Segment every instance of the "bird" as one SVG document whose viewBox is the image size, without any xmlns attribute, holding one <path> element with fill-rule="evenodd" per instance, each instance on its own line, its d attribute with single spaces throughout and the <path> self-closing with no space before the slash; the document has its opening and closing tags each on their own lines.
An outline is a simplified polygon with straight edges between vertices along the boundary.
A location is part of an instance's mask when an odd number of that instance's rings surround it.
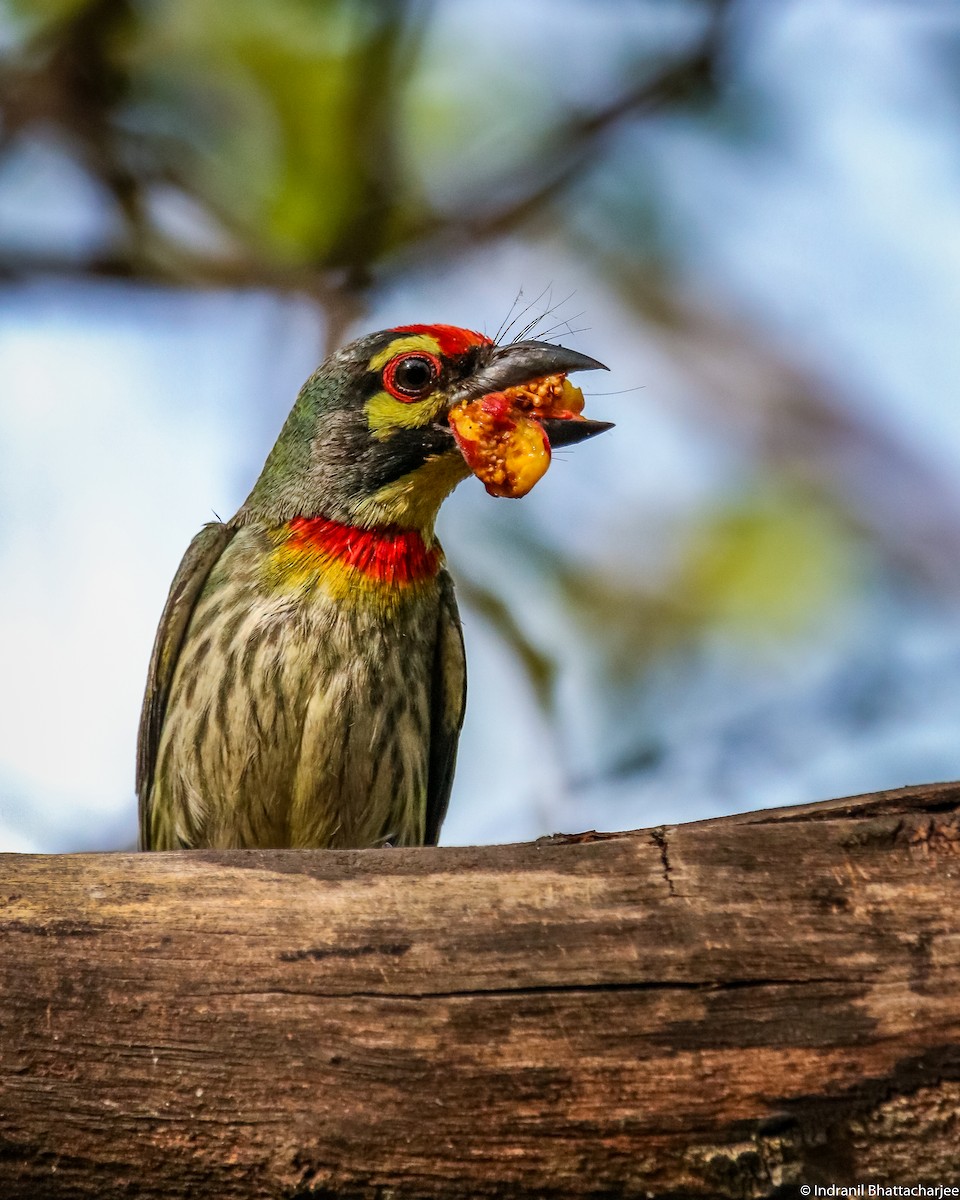
<svg viewBox="0 0 960 1200">
<path fill-rule="evenodd" d="M 153 646 L 138 733 L 136 784 L 142 850 L 265 848 L 357 848 L 436 845 L 447 809 L 466 697 L 465 655 L 454 587 L 433 527 L 442 501 L 484 458 L 452 416 L 498 398 L 502 417 L 510 390 L 576 370 L 605 369 L 597 360 L 555 344 L 528 340 L 499 344 L 476 331 L 440 324 L 402 326 L 361 337 L 330 355 L 305 383 L 249 496 L 230 520 L 207 523 L 187 549 L 170 589 Z M 573 444 L 610 427 L 608 423 L 547 411 L 537 416 L 513 414 L 526 430 L 539 427 L 542 447 Z M 496 494 L 511 494 L 501 471 L 487 487 Z M 508 412 L 499 450 L 513 435 Z"/>
</svg>

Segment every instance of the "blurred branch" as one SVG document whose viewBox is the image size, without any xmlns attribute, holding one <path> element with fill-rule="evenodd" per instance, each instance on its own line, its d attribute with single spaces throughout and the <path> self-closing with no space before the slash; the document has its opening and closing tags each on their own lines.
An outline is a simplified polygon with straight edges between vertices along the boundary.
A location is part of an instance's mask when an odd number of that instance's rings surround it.
<svg viewBox="0 0 960 1200">
<path fill-rule="evenodd" d="M 41 126 L 61 132 L 82 164 L 114 200 L 126 233 L 109 252 L 81 259 L 67 255 L 7 252 L 0 263 L 0 274 L 10 279 L 43 273 L 77 277 L 114 277 L 175 286 L 222 286 L 303 292 L 325 308 L 327 339 L 335 345 L 358 313 L 372 280 L 372 266 L 383 251 L 394 224 L 392 214 L 399 189 L 397 95 L 417 58 L 417 44 L 428 8 L 421 0 L 385 0 L 356 15 L 367 28 L 349 84 L 350 141 L 360 183 L 360 195 L 321 261 L 288 263 L 269 260 L 259 251 L 253 230 L 244 230 L 198 183 L 188 168 L 149 140 L 131 147 L 132 135 L 123 129 L 121 106 L 130 96 L 132 85 L 121 48 L 135 21 L 131 0 L 96 0 L 44 30 L 18 61 L 0 68 L 1 153 L 9 150 L 19 136 Z M 231 237 L 232 247 L 227 255 L 198 254 L 172 241 L 151 217 L 144 196 L 157 183 L 172 186 L 197 203 Z"/>
<path fill-rule="evenodd" d="M 662 282 L 654 285 L 609 263 L 612 277 L 619 277 L 622 293 L 656 325 L 658 340 L 672 346 L 675 359 L 702 384 L 688 394 L 710 401 L 696 415 L 715 424 L 722 436 L 738 435 L 750 444 L 752 453 L 777 473 L 839 500 L 850 520 L 898 568 L 943 592 L 960 594 L 960 493 L 954 483 L 937 472 L 928 458 L 917 453 L 873 416 L 869 407 L 853 403 L 842 387 L 818 378 L 789 359 L 770 339 L 724 313 L 719 305 L 709 306 Z"/>
<path fill-rule="evenodd" d="M 117 129 L 117 108 L 129 93 L 129 80 L 114 49 L 134 20 L 131 0 L 93 0 L 51 28 L 44 31 L 19 64 L 0 70 L 0 115 L 3 121 L 4 150 L 15 137 L 33 124 L 49 124 L 64 131 L 76 147 L 84 165 L 110 195 L 124 221 L 130 241 L 125 254 L 129 274 L 135 273 L 145 222 L 142 194 L 143 178 L 127 164 Z"/>
<path fill-rule="evenodd" d="M 438 242 L 432 253 L 446 245 L 449 251 L 462 249 L 464 244 L 483 242 L 509 234 L 553 205 L 564 191 L 579 181 L 605 150 L 610 135 L 625 122 L 647 117 L 715 92 L 719 60 L 722 56 L 728 0 L 715 0 L 704 34 L 687 55 L 634 85 L 607 105 L 591 113 L 577 113 L 555 130 L 535 162 L 524 167 L 530 186 L 505 206 L 454 219 L 434 215 L 417 229 L 412 250 L 420 254 L 424 242 Z"/>
<path fill-rule="evenodd" d="M 428 213 L 406 218 L 400 214 L 396 127 L 399 98 L 414 63 L 429 9 L 413 0 L 383 4 L 356 71 L 352 139 L 362 180 L 362 198 L 321 260 L 282 266 L 266 260 L 249 237 L 184 173 L 141 152 L 134 167 L 126 165 L 116 130 L 116 106 L 130 84 L 107 48 L 130 17 L 130 0 L 98 0 L 48 32 L 24 63 L 0 74 L 0 111 L 8 138 L 35 123 L 48 122 L 63 130 L 81 150 L 82 161 L 117 200 L 133 235 L 130 244 L 80 262 L 67 256 L 6 253 L 0 271 L 9 278 L 41 273 L 75 276 L 112 276 L 180 286 L 230 286 L 304 291 L 320 298 L 325 307 L 339 301 L 355 312 L 368 290 L 409 269 L 410 262 L 459 253 L 464 246 L 506 234 L 544 212 L 602 153 L 611 132 L 626 120 L 646 116 L 712 90 L 722 38 L 722 20 L 730 0 L 713 0 L 705 34 L 688 54 L 626 90 L 609 104 L 593 112 L 576 114 L 556 128 L 536 162 L 524 166 L 521 194 L 502 207 L 479 209 L 472 215 Z M 170 245 L 161 231 L 147 227 L 141 193 L 154 182 L 167 182 L 189 195 L 237 238 L 239 250 L 230 256 L 198 255 Z M 144 254 L 147 243 L 165 245 L 164 254 Z M 101 84 L 89 87 L 91 72 Z"/>
<path fill-rule="evenodd" d="M 376 30 L 366 41 L 362 65 L 354 87 L 352 133 L 354 150 L 363 182 L 363 202 L 354 210 L 327 256 L 325 265 L 346 268 L 343 286 L 352 291 L 364 291 L 372 282 L 372 267 L 388 245 L 397 197 L 402 187 L 397 124 L 400 95 L 416 63 L 425 20 L 425 7 L 408 1 L 387 4 L 381 9 Z"/>
</svg>

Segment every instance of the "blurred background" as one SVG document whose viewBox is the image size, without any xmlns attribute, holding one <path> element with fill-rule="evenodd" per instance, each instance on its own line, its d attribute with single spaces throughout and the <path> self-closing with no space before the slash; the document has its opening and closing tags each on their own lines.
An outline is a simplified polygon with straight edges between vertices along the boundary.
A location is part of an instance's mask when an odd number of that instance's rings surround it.
<svg viewBox="0 0 960 1200">
<path fill-rule="evenodd" d="M 618 428 L 565 454 L 523 501 L 494 500 L 471 478 L 446 505 L 439 527 L 461 596 L 472 687 L 445 843 L 509 841 L 561 830 L 630 828 L 960 776 L 960 4 L 884 0 L 487 0 L 0 0 L 0 850 L 47 851 L 130 846 L 135 840 L 134 742 L 147 661 L 166 590 L 189 539 L 215 513 L 226 519 L 245 497 L 302 381 L 327 351 L 355 334 L 406 322 L 447 322 L 495 333 L 509 313 L 610 364 L 610 376 L 583 376 L 589 414 Z"/>
</svg>

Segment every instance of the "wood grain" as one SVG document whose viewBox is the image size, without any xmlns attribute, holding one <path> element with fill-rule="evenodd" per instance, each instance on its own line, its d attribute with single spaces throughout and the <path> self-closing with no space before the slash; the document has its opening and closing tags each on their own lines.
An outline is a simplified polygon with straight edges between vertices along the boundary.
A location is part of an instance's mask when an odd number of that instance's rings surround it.
<svg viewBox="0 0 960 1200">
<path fill-rule="evenodd" d="M 257 852 L 0 857 L 0 1197 L 592 1197 L 793 1195 L 798 1184 L 960 1184 L 960 784 L 948 784 L 624 834 L 590 834 L 514 846 L 353 852 Z"/>
</svg>

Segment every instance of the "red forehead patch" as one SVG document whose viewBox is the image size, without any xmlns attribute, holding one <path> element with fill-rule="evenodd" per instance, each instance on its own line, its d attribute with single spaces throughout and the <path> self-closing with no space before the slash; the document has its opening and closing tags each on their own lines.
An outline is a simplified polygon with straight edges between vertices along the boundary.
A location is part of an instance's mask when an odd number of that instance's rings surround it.
<svg viewBox="0 0 960 1200">
<path fill-rule="evenodd" d="M 444 324 L 424 325 L 398 327 L 390 332 L 401 334 L 410 334 L 431 336 L 436 340 L 442 353 L 446 356 L 457 356 L 476 346 L 492 344 L 492 340 L 481 333 Z"/>
</svg>

